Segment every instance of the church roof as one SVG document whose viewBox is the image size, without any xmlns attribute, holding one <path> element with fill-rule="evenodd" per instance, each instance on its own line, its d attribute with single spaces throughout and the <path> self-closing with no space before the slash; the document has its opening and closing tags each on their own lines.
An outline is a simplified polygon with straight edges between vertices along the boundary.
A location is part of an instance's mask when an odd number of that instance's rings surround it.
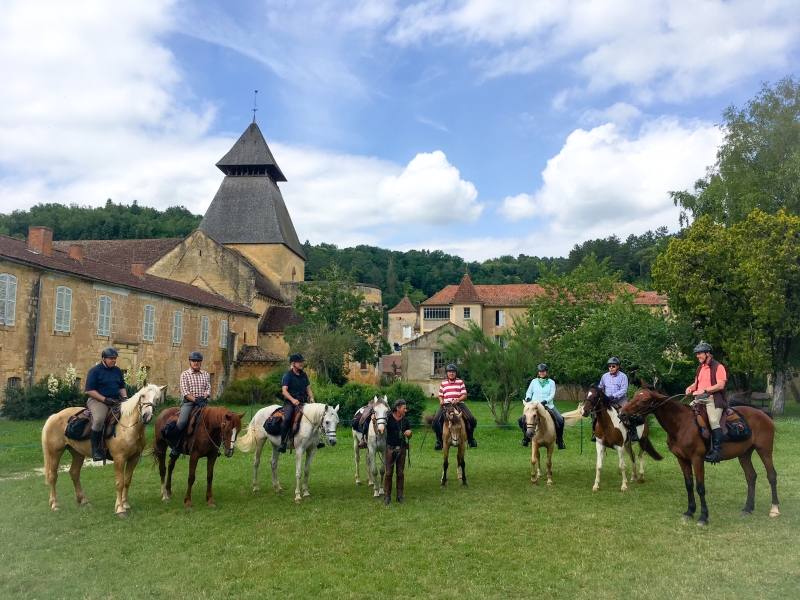
<svg viewBox="0 0 800 600">
<path fill-rule="evenodd" d="M 251 172 L 263 170 L 276 182 L 282 182 L 287 181 L 277 164 L 257 124 L 253 121 L 227 154 L 215 165 L 227 175 L 232 175 L 238 170 L 247 170 Z"/>
<path fill-rule="evenodd" d="M 292 306 L 269 306 L 261 318 L 259 325 L 259 333 L 283 333 L 288 326 L 302 324 L 303 318 L 295 314 Z"/>
<path fill-rule="evenodd" d="M 115 265 L 128 270 L 132 262 L 143 262 L 148 267 L 154 263 L 181 242 L 184 238 L 158 238 L 152 239 L 98 240 L 61 240 L 52 242 L 53 248 L 68 253 L 70 245 L 78 245 L 83 247 L 85 257 L 101 262 Z"/>
<path fill-rule="evenodd" d="M 389 314 L 397 314 L 416 313 L 417 310 L 409 299 L 408 296 L 404 296 L 403 298 L 395 307 L 388 311 Z"/>
<path fill-rule="evenodd" d="M 467 273 L 465 273 L 451 301 L 453 303 L 480 303 L 483 301 Z"/>
</svg>

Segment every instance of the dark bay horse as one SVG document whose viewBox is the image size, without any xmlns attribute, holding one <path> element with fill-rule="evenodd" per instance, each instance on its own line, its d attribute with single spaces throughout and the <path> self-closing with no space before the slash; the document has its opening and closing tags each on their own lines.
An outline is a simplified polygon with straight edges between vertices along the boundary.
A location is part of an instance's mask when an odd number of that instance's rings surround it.
<svg viewBox="0 0 800 600">
<path fill-rule="evenodd" d="M 698 525 L 708 526 L 708 510 L 705 498 L 705 457 L 707 449 L 696 423 L 693 410 L 690 406 L 679 403 L 647 387 L 639 390 L 621 411 L 623 416 L 639 416 L 652 413 L 666 432 L 668 447 L 678 460 L 683 473 L 688 497 L 688 510 L 683 514 L 683 519 L 693 519 L 696 508 L 694 493 L 693 471 L 697 481 L 697 492 L 700 497 L 701 509 Z M 744 442 L 724 442 L 722 446 L 722 460 L 738 459 L 744 471 L 748 489 L 747 500 L 741 515 L 750 515 L 754 509 L 755 484 L 757 477 L 751 458 L 753 451 L 757 452 L 765 466 L 767 477 L 772 489 L 772 507 L 769 516 L 776 517 L 780 514 L 777 493 L 777 477 L 772 458 L 775 432 L 774 423 L 769 414 L 755 407 L 737 406 L 736 410 L 744 415 L 752 430 L 752 436 Z"/>
<path fill-rule="evenodd" d="M 189 450 L 189 465 L 188 486 L 184 502 L 185 508 L 192 508 L 191 493 L 195 478 L 198 460 L 202 457 L 207 457 L 207 486 L 206 499 L 209 507 L 216 507 L 212 494 L 213 471 L 216 459 L 223 452 L 227 458 L 233 457 L 236 438 L 242 427 L 241 420 L 246 413 L 238 414 L 223 407 L 207 407 L 202 410 L 192 436 L 184 436 L 184 441 Z M 155 429 L 155 439 L 153 449 L 154 460 L 158 461 L 162 487 L 162 500 L 168 501 L 172 493 L 172 474 L 177 458 L 170 458 L 166 479 L 167 468 L 165 462 L 168 446 L 172 445 L 163 437 L 161 431 L 170 418 L 178 415 L 180 408 L 175 407 L 163 411 L 157 419 Z"/>
<path fill-rule="evenodd" d="M 625 460 L 625 451 L 629 455 L 632 463 L 631 480 L 636 480 L 640 483 L 644 483 L 644 469 L 643 456 L 645 452 L 655 460 L 660 462 L 663 458 L 653 446 L 649 439 L 649 428 L 647 422 L 637 427 L 637 434 L 640 438 L 638 457 L 638 476 L 636 471 L 637 461 L 632 442 L 629 441 L 629 433 L 627 427 L 621 422 L 617 409 L 603 391 L 594 384 L 588 388 L 584 402 L 580 410 L 585 418 L 593 414 L 596 419 L 593 433 L 596 439 L 597 460 L 596 467 L 596 475 L 593 491 L 599 491 L 600 475 L 606 448 L 617 450 L 619 457 L 619 466 L 622 476 L 622 483 L 621 490 L 625 492 L 628 488 Z"/>
<path fill-rule="evenodd" d="M 461 411 L 453 404 L 445 405 L 443 416 L 443 473 L 440 486 L 445 487 L 447 482 L 447 472 L 449 464 L 449 452 L 451 447 L 457 447 L 457 469 L 458 479 L 462 481 L 462 488 L 467 486 L 465 470 L 465 459 L 467 440 L 466 424 Z M 433 416 L 424 414 L 423 419 L 427 425 L 432 426 L 433 422 Z"/>
</svg>

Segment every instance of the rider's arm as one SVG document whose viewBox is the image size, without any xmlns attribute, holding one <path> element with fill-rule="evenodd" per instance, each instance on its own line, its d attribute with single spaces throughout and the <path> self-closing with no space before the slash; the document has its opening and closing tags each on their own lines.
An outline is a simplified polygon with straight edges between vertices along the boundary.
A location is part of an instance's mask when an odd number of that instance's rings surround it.
<svg viewBox="0 0 800 600">
<path fill-rule="evenodd" d="M 310 385 L 308 385 L 306 389 L 307 395 L 308 398 L 310 403 L 314 403 L 315 401 L 313 394 L 311 390 Z"/>
<path fill-rule="evenodd" d="M 288 386 L 283 385 L 285 386 L 282 386 L 282 393 L 284 398 L 289 401 L 295 406 L 299 405 L 299 401 L 294 398 L 289 394 L 288 390 Z"/>
<path fill-rule="evenodd" d="M 127 399 L 127 392 L 126 388 L 120 388 L 119 391 L 119 395 L 121 399 Z"/>
<path fill-rule="evenodd" d="M 89 397 L 96 400 L 100 402 L 104 402 L 105 398 L 105 397 L 100 394 L 95 390 L 89 390 L 85 392 Z"/>
<path fill-rule="evenodd" d="M 550 406 L 552 406 L 556 390 L 555 384 L 551 379 L 548 385 L 548 394 L 544 401 L 546 403 Z"/>
</svg>

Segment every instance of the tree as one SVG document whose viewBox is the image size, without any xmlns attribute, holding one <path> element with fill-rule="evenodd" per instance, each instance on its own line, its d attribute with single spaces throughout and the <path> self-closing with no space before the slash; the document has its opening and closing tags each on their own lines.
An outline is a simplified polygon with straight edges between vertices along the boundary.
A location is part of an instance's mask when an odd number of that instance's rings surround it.
<svg viewBox="0 0 800 600">
<path fill-rule="evenodd" d="M 714 222 L 710 215 L 699 218 L 687 232 L 684 239 L 671 241 L 666 253 L 659 258 L 653 273 L 657 286 L 668 293 L 671 307 L 691 320 L 698 335 L 719 349 L 726 356 L 728 369 L 745 374 L 738 379 L 747 386 L 747 374 L 771 374 L 773 386 L 773 412 L 780 414 L 784 411 L 786 377 L 790 367 L 798 363 L 798 337 L 800 333 L 800 217 L 781 210 L 772 216 L 756 208 L 745 221 L 726 228 Z"/>
<path fill-rule="evenodd" d="M 681 225 L 707 215 L 716 223 L 730 225 L 745 221 L 755 208 L 774 215 L 781 207 L 794 214 L 800 214 L 800 81 L 788 75 L 771 88 L 765 83 L 760 92 L 741 109 L 731 106 L 723 112 L 724 122 L 722 128 L 724 139 L 718 150 L 716 163 L 708 168 L 706 176 L 695 183 L 694 193 L 687 191 L 669 192 L 675 204 L 681 207 Z"/>
</svg>

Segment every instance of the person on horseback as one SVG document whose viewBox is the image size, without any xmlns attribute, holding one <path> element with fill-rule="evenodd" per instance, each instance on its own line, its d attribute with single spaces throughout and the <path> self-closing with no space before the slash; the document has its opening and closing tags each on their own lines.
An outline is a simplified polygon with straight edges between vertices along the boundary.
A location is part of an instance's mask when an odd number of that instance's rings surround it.
<svg viewBox="0 0 800 600">
<path fill-rule="evenodd" d="M 196 406 L 208 406 L 208 400 L 211 394 L 211 386 L 209 374 L 201 369 L 203 357 L 200 352 L 194 351 L 189 356 L 190 369 L 182 372 L 179 382 L 181 394 L 183 398 L 178 419 L 176 425 L 176 433 L 177 439 L 170 453 L 170 458 L 178 458 L 185 429 L 186 429 L 192 412 Z"/>
<path fill-rule="evenodd" d="M 403 495 L 404 491 L 404 474 L 406 455 L 412 433 L 410 424 L 406 416 L 407 409 L 406 400 L 398 399 L 393 406 L 393 412 L 387 423 L 386 460 L 386 469 L 384 477 L 384 505 L 390 504 L 391 500 L 392 480 L 393 472 L 396 466 L 396 502 L 405 504 Z"/>
<path fill-rule="evenodd" d="M 620 367 L 620 361 L 617 357 L 611 357 L 607 362 L 608 372 L 602 375 L 598 388 L 604 391 L 606 395 L 619 410 L 627 403 L 627 397 L 628 379 L 625 373 L 621 372 Z M 635 426 L 628 428 L 631 442 L 638 442 L 639 440 Z M 596 417 L 592 417 L 592 434 L 591 441 L 597 441 L 594 433 L 594 429 L 596 422 Z"/>
<path fill-rule="evenodd" d="M 293 423 L 296 408 L 307 402 L 314 404 L 315 400 L 311 390 L 309 378 L 303 369 L 304 357 L 300 354 L 291 354 L 290 359 L 291 369 L 286 372 L 282 379 L 282 393 L 284 398 L 283 417 L 281 428 L 281 440 L 278 450 L 282 453 L 286 452 L 289 433 Z"/>
<path fill-rule="evenodd" d="M 91 414 L 91 423 L 90 437 L 93 461 L 100 461 L 105 460 L 99 449 L 102 438 L 104 425 L 110 408 L 115 404 L 127 399 L 127 394 L 122 370 L 115 365 L 119 354 L 114 347 L 108 347 L 101 351 L 101 362 L 91 368 L 87 374 L 85 391 L 88 396 L 87 407 Z"/>
<path fill-rule="evenodd" d="M 692 404 L 705 404 L 711 433 L 711 448 L 704 458 L 706 462 L 717 463 L 721 461 L 722 432 L 720 422 L 724 409 L 728 407 L 725 391 L 727 376 L 724 366 L 714 359 L 712 355 L 713 349 L 709 343 L 701 342 L 693 349 L 699 364 L 694 383 L 687 387 L 686 394 L 695 396 Z"/>
<path fill-rule="evenodd" d="M 441 418 L 446 405 L 455 404 L 460 404 L 459 408 L 463 413 L 467 431 L 468 441 L 470 447 L 477 447 L 477 442 L 474 438 L 474 429 L 477 425 L 477 421 L 470 411 L 464 403 L 467 397 L 467 393 L 465 385 L 461 379 L 457 377 L 457 368 L 455 364 L 449 364 L 446 368 L 446 379 L 441 383 L 439 391 L 439 397 L 440 407 L 433 419 L 433 423 L 437 439 L 435 446 L 435 450 L 443 450 Z"/>
<path fill-rule="evenodd" d="M 544 405 L 550 412 L 553 417 L 556 430 L 556 442 L 559 449 L 565 449 L 566 447 L 563 441 L 564 421 L 563 417 L 555 406 L 553 400 L 556 390 L 556 386 L 554 381 L 548 377 L 548 368 L 546 364 L 542 363 L 537 366 L 538 377 L 532 380 L 526 392 L 523 403 L 534 402 L 538 402 Z M 518 421 L 520 427 L 523 431 L 523 436 L 522 445 L 527 447 L 529 444 L 529 438 L 525 435 L 526 429 L 526 423 L 524 413 Z"/>
</svg>

